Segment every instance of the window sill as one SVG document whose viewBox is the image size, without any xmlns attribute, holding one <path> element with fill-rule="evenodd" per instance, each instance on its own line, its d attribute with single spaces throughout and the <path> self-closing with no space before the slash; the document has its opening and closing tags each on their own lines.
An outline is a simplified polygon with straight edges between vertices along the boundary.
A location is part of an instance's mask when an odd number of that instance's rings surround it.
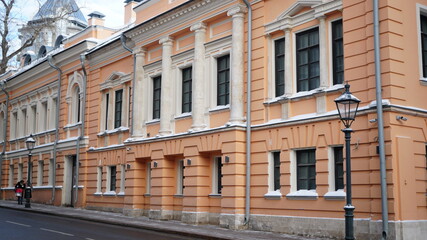
<svg viewBox="0 0 427 240">
<path fill-rule="evenodd" d="M 148 121 L 147 120 L 146 125 L 151 125 L 160 123 L 160 119 L 153 119 Z"/>
<path fill-rule="evenodd" d="M 316 190 L 299 190 L 295 192 L 292 192 L 286 195 L 286 198 L 293 200 L 317 200 L 318 198 L 318 194 L 314 191 Z"/>
<path fill-rule="evenodd" d="M 125 192 L 120 192 L 116 194 L 118 195 L 116 196 L 125 196 Z"/>
<path fill-rule="evenodd" d="M 345 194 L 344 190 L 340 189 L 340 190 L 328 192 L 324 195 L 324 198 L 327 200 L 345 200 L 346 196 L 346 192 Z"/>
<path fill-rule="evenodd" d="M 176 194 L 175 193 L 174 198 L 184 198 L 184 195 L 182 194 Z"/>
<path fill-rule="evenodd" d="M 142 196 L 147 197 L 151 197 L 151 194 L 150 193 L 146 193 Z"/>
<path fill-rule="evenodd" d="M 78 128 L 83 124 L 81 122 L 77 122 L 77 123 L 68 124 L 62 128 L 65 130 L 71 129 L 70 130 Z"/>
<path fill-rule="evenodd" d="M 106 130 L 103 132 L 98 133 L 97 136 L 99 137 L 107 135 L 111 135 L 117 133 L 125 132 L 129 131 L 129 128 L 127 127 L 121 126 L 121 127 L 110 130 Z"/>
<path fill-rule="evenodd" d="M 222 198 L 222 195 L 220 194 L 209 194 L 208 196 L 211 198 Z"/>
<path fill-rule="evenodd" d="M 427 78 L 421 78 L 420 80 L 420 84 L 423 86 L 427 86 Z"/>
<path fill-rule="evenodd" d="M 213 108 L 209 109 L 209 112 L 218 112 L 225 111 L 230 109 L 230 105 L 229 104 L 227 105 L 223 105 L 217 106 Z"/>
<path fill-rule="evenodd" d="M 189 118 L 193 115 L 192 114 L 191 112 L 186 112 L 188 113 L 183 113 L 179 115 L 175 116 L 175 119 L 180 119 Z"/>
<path fill-rule="evenodd" d="M 271 191 L 265 194 L 264 197 L 265 199 L 276 200 L 280 200 L 282 197 L 282 195 L 279 190 L 275 190 L 277 191 Z"/>
<path fill-rule="evenodd" d="M 117 195 L 115 191 L 107 191 L 109 192 L 105 192 L 104 191 L 103 196 L 116 196 Z"/>
<path fill-rule="evenodd" d="M 96 192 L 92 195 L 97 196 L 102 196 L 103 195 L 102 192 Z"/>
</svg>

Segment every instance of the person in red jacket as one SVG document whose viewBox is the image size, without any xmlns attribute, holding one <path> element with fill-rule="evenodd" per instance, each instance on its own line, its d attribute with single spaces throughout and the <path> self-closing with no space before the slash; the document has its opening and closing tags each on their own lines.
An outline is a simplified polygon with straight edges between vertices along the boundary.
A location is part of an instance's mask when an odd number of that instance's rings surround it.
<svg viewBox="0 0 427 240">
<path fill-rule="evenodd" d="M 23 204 L 23 197 L 25 186 L 26 188 L 24 181 L 22 180 L 18 182 L 15 186 L 15 193 L 18 199 L 18 204 L 21 205 Z"/>
</svg>

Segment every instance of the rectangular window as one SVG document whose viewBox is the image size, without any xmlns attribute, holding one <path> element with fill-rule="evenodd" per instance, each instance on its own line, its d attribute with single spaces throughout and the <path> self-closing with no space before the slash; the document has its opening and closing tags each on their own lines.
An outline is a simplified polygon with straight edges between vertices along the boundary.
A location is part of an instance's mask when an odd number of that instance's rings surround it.
<svg viewBox="0 0 427 240">
<path fill-rule="evenodd" d="M 280 174 L 281 176 L 280 169 L 280 152 L 273 152 L 273 168 L 274 178 L 273 176 L 274 182 L 274 190 L 280 190 L 281 186 L 280 181 Z"/>
<path fill-rule="evenodd" d="M 124 164 L 121 165 L 120 178 L 120 194 L 125 194 L 125 181 L 126 165 Z"/>
<path fill-rule="evenodd" d="M 53 185 L 53 174 L 55 166 L 54 165 L 54 160 L 53 158 L 49 160 L 49 171 L 48 176 L 49 174 L 48 179 L 48 185 L 51 186 Z"/>
<path fill-rule="evenodd" d="M 38 186 L 42 186 L 43 185 L 44 169 L 44 163 L 43 161 L 39 161 L 38 164 L 37 180 L 37 184 Z"/>
<path fill-rule="evenodd" d="M 177 195 L 183 195 L 185 186 L 184 185 L 184 177 L 185 179 L 184 171 L 185 167 L 184 164 L 184 160 L 180 160 L 178 161 L 177 176 Z"/>
<path fill-rule="evenodd" d="M 153 119 L 160 119 L 161 103 L 161 76 L 158 76 L 153 78 Z"/>
<path fill-rule="evenodd" d="M 49 128 L 51 129 L 55 129 L 57 127 L 55 126 L 56 118 L 57 109 L 58 99 L 56 98 L 55 97 L 52 101 L 52 106 L 50 110 L 50 118 L 49 122 L 50 126 Z"/>
<path fill-rule="evenodd" d="M 114 111 L 115 113 L 114 128 L 119 128 L 122 124 L 122 109 L 123 95 L 123 91 L 122 89 L 115 91 L 115 107 Z"/>
<path fill-rule="evenodd" d="M 318 27 L 310 30 L 300 33 L 296 35 L 296 42 L 297 78 L 297 91 L 308 91 L 319 87 L 320 83 L 319 55 L 319 32 Z"/>
<path fill-rule="evenodd" d="M 146 194 L 150 194 L 151 192 L 151 162 L 147 162 L 146 165 Z"/>
<path fill-rule="evenodd" d="M 230 78 L 230 55 L 228 55 L 217 58 L 217 104 L 218 106 L 225 105 L 229 104 L 229 100 Z"/>
<path fill-rule="evenodd" d="M 297 190 L 315 190 L 316 188 L 316 168 L 315 149 L 311 149 L 309 150 L 300 150 L 296 152 L 297 154 Z"/>
<path fill-rule="evenodd" d="M 343 25 L 342 20 L 337 20 L 332 23 L 332 40 L 333 68 L 333 84 L 342 84 L 344 80 L 344 66 L 343 45 Z"/>
<path fill-rule="evenodd" d="M 108 124 L 109 108 L 109 93 L 106 93 L 105 96 L 105 116 L 104 114 L 105 118 L 105 130 L 108 130 Z"/>
<path fill-rule="evenodd" d="M 427 17 L 423 15 L 420 16 L 421 34 L 420 38 L 421 36 L 422 58 L 422 65 L 423 77 L 426 78 L 427 76 Z"/>
<path fill-rule="evenodd" d="M 23 132 L 22 136 L 24 136 L 29 135 L 28 130 L 28 120 L 27 111 L 28 110 L 24 109 L 22 111 L 22 126 Z"/>
<path fill-rule="evenodd" d="M 110 166 L 109 169 L 109 191 L 116 191 L 116 179 L 117 181 L 116 177 L 117 171 L 116 166 Z"/>
<path fill-rule="evenodd" d="M 101 193 L 102 191 L 102 166 L 98 166 L 97 169 L 97 184 L 96 193 Z"/>
<path fill-rule="evenodd" d="M 18 138 L 18 128 L 19 130 L 18 123 L 18 119 L 17 112 L 14 112 L 12 115 L 13 120 L 12 118 L 13 123 L 12 128 L 13 131 L 12 132 L 13 138 Z"/>
<path fill-rule="evenodd" d="M 23 164 L 21 163 L 19 164 L 18 165 L 18 179 L 17 179 L 18 181 L 23 180 Z"/>
<path fill-rule="evenodd" d="M 31 119 L 32 117 L 31 122 L 32 122 L 31 133 L 36 133 L 37 131 L 37 111 L 36 106 L 31 106 Z"/>
<path fill-rule="evenodd" d="M 223 178 L 222 171 L 222 166 L 223 166 L 222 162 L 221 157 L 214 157 L 213 168 L 213 194 L 221 194 L 222 192 L 223 185 L 222 184 L 222 176 Z"/>
<path fill-rule="evenodd" d="M 192 112 L 192 66 L 188 68 L 182 69 L 182 113 Z"/>
<path fill-rule="evenodd" d="M 335 191 L 339 189 L 344 189 L 344 169 L 343 162 L 344 164 L 343 151 L 343 147 L 335 147 L 333 148 L 334 152 L 334 166 L 335 186 Z"/>
<path fill-rule="evenodd" d="M 43 131 L 47 130 L 48 114 L 48 109 L 47 102 L 43 102 L 42 105 L 42 112 L 43 120 L 41 120 L 42 126 L 42 131 Z"/>
<path fill-rule="evenodd" d="M 9 165 L 9 167 L 8 186 L 10 187 L 14 186 L 15 182 L 14 181 L 14 165 L 13 164 Z M 18 182 L 20 180 L 19 178 Z"/>
<path fill-rule="evenodd" d="M 275 43 L 275 95 L 276 97 L 281 96 L 284 94 L 284 90 L 285 66 L 285 40 L 283 37 L 282 39 L 276 40 Z"/>
</svg>

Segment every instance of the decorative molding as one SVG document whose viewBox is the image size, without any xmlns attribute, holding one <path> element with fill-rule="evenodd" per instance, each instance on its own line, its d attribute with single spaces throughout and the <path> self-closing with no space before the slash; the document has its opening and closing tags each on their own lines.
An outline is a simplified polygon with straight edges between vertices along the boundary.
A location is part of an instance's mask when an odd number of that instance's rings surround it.
<svg viewBox="0 0 427 240">
<path fill-rule="evenodd" d="M 342 9 L 342 0 L 334 0 L 324 3 L 319 0 L 305 0 L 303 1 L 299 1 L 294 4 L 284 12 L 274 21 L 265 25 L 265 34 L 270 34 L 277 31 L 294 28 L 294 27 L 310 21 L 323 16 L 328 13 Z M 297 15 L 292 15 L 294 14 L 304 7 L 308 7 L 311 6 L 312 10 L 301 13 Z"/>
<path fill-rule="evenodd" d="M 109 89 L 122 85 L 131 80 L 131 74 L 126 74 L 122 72 L 114 71 L 104 82 L 100 84 L 100 88 L 101 92 L 103 90 Z"/>
<path fill-rule="evenodd" d="M 124 34 L 131 39 L 136 42 L 142 42 L 147 40 L 151 38 L 158 33 L 166 32 L 171 29 L 176 29 L 175 31 L 177 32 L 189 27 L 191 27 L 192 19 L 196 19 L 208 14 L 212 14 L 212 9 L 219 9 L 230 4 L 234 2 L 234 0 L 203 0 L 199 1 L 193 1 L 156 18 L 148 21 L 135 27 Z M 216 13 L 216 15 L 226 12 L 228 10 L 224 10 Z M 210 15 L 200 21 L 210 18 Z"/>
</svg>

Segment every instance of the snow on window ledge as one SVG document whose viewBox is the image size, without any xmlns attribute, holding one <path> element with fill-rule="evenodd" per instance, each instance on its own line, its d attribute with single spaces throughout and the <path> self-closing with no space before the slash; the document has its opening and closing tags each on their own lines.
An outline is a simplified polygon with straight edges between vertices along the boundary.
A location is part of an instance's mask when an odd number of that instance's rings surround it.
<svg viewBox="0 0 427 240">
<path fill-rule="evenodd" d="M 303 200 L 316 200 L 318 197 L 318 195 L 316 191 L 314 190 L 297 190 L 299 191 L 292 192 L 286 195 L 286 196 L 288 199 Z"/>
<path fill-rule="evenodd" d="M 346 194 L 343 189 L 340 189 L 336 191 L 327 192 L 324 196 L 325 199 L 328 200 L 345 200 Z"/>
<path fill-rule="evenodd" d="M 264 198 L 269 199 L 277 199 L 277 200 L 282 198 L 282 195 L 279 190 L 275 190 L 277 191 L 271 191 L 267 192 L 264 196 Z"/>
</svg>

